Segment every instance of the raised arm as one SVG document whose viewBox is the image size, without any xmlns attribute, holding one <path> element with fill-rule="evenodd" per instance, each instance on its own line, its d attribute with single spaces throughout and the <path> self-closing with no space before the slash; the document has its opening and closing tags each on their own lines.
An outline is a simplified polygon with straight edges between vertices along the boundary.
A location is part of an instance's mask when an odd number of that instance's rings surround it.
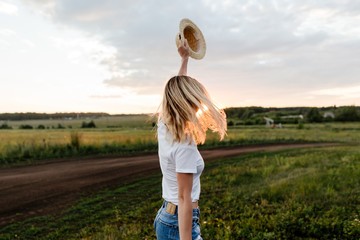
<svg viewBox="0 0 360 240">
<path fill-rule="evenodd" d="M 189 56 L 189 48 L 187 40 L 186 39 L 182 41 L 182 43 L 178 49 L 179 54 L 181 57 L 181 64 L 180 69 L 178 75 L 180 76 L 184 75 L 185 77 L 187 74 L 187 68 Z"/>
</svg>

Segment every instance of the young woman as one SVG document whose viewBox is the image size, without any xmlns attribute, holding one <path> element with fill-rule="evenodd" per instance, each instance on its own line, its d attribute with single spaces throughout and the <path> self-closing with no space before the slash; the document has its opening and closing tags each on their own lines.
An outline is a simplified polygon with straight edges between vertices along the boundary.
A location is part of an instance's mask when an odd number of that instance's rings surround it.
<svg viewBox="0 0 360 240">
<path fill-rule="evenodd" d="M 216 107 L 212 102 L 204 86 L 196 80 L 187 75 L 187 67 L 189 55 L 189 49 L 186 39 L 178 49 L 180 55 L 182 60 L 180 70 L 177 76 L 171 78 L 166 84 L 162 103 L 158 121 L 158 132 L 159 155 L 161 170 L 163 175 L 162 182 L 162 195 L 164 201 L 156 216 L 154 223 L 156 234 L 158 240 L 173 239 L 178 239 L 185 240 L 192 239 L 201 240 L 199 218 L 200 212 L 198 202 L 200 194 L 200 176 L 204 168 L 204 162 L 197 148 L 197 144 L 205 142 L 206 132 L 209 129 L 219 133 L 221 140 L 226 133 L 227 126 L 225 113 Z"/>
</svg>

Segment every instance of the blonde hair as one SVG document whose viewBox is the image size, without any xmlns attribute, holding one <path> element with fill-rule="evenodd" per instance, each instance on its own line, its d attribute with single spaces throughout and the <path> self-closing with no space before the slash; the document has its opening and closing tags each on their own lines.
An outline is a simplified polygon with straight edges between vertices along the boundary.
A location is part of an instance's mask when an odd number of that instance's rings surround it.
<svg viewBox="0 0 360 240">
<path fill-rule="evenodd" d="M 163 99 L 160 109 L 159 121 L 163 121 L 174 138 L 174 140 L 180 142 L 185 141 L 188 137 L 192 137 L 197 144 L 205 142 L 207 129 L 210 129 L 219 134 L 221 141 L 224 137 L 227 129 L 226 116 L 225 112 L 221 110 L 212 102 L 208 93 L 203 85 L 196 80 L 188 76 L 175 76 L 168 81 L 165 87 Z"/>
</svg>

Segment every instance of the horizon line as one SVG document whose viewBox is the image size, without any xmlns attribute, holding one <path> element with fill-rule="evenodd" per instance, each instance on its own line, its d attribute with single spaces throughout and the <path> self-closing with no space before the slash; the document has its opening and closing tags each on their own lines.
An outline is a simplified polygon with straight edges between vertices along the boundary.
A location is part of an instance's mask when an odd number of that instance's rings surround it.
<svg viewBox="0 0 360 240">
<path fill-rule="evenodd" d="M 39 112 L 30 111 L 26 112 L 0 112 L 0 114 L 50 114 L 48 115 L 55 114 L 68 114 L 72 113 L 81 114 L 97 114 L 118 115 L 142 115 L 155 114 L 153 113 L 143 113 L 145 112 L 139 113 L 118 113 L 98 112 L 94 111 L 94 112 L 69 111 L 51 112 Z M 354 105 L 344 105 L 336 106 L 338 105 L 320 106 L 294 106 L 280 107 L 270 106 L 272 107 L 258 106 L 254 105 L 252 106 L 240 106 L 234 107 L 234 106 L 222 108 L 222 109 L 241 108 L 270 108 L 275 108 L 279 109 L 290 108 L 333 108 L 350 107 L 348 106 L 356 107 L 360 107 L 360 106 Z"/>
</svg>

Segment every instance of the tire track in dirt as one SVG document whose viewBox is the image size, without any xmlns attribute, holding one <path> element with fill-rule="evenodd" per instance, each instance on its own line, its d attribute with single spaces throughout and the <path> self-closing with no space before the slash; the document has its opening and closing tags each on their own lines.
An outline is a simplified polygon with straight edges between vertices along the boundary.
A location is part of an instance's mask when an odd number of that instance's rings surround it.
<svg viewBox="0 0 360 240">
<path fill-rule="evenodd" d="M 86 195 L 97 191 L 106 187 L 116 186 L 133 180 L 140 176 L 150 175 L 155 172 L 159 172 L 159 162 L 157 154 L 128 157 L 99 157 L 87 158 L 76 160 L 59 160 L 31 166 L 17 167 L 4 169 L 0 169 L 0 227 L 13 222 L 21 220 L 34 216 L 59 213 L 75 201 Z M 287 149 L 315 147 L 333 146 L 337 144 L 325 143 L 306 143 L 302 144 L 280 144 L 256 146 L 246 146 L 222 148 L 201 151 L 202 156 L 206 162 L 222 158 L 236 156 L 248 153 L 267 151 L 277 151 Z"/>
</svg>

